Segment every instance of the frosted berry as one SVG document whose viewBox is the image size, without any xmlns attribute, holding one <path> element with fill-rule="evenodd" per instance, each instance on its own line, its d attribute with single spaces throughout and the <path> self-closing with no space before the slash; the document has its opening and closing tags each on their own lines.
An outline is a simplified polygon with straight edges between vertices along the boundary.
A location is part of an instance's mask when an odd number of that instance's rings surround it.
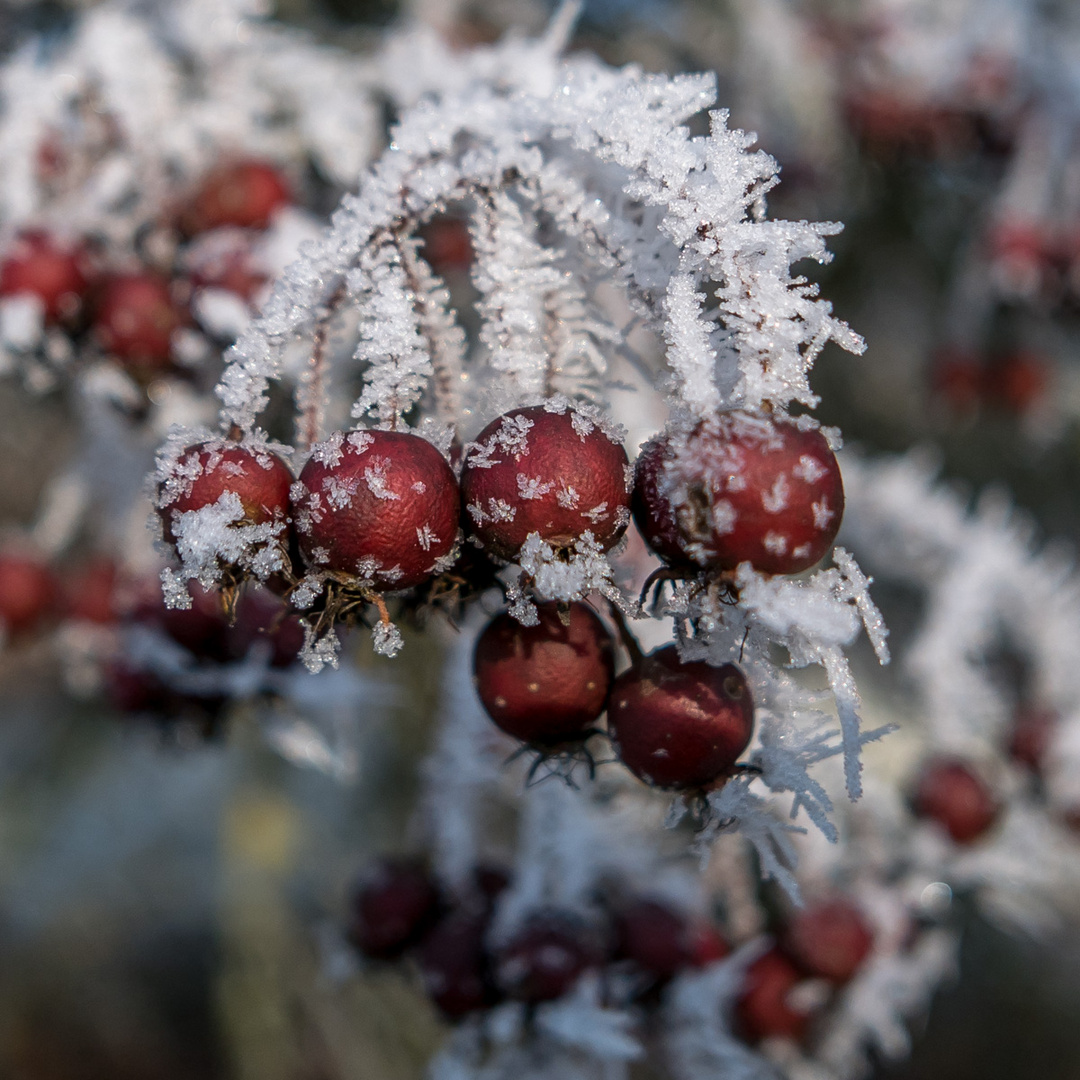
<svg viewBox="0 0 1080 1080">
<path fill-rule="evenodd" d="M 29 631 L 42 621 L 49 612 L 57 596 L 57 584 L 50 568 L 45 564 L 32 557 L 13 552 L 0 553 L 0 626 L 6 634 L 18 634 Z"/>
<path fill-rule="evenodd" d="M 63 246 L 42 232 L 28 232 L 19 236 L 0 265 L 0 296 L 31 294 L 42 302 L 46 322 L 53 323 L 76 316 L 80 311 L 87 290 L 86 255 L 80 247 Z"/>
<path fill-rule="evenodd" d="M 667 981 L 681 970 L 700 967 L 724 957 L 729 951 L 727 943 L 717 929 L 704 919 L 689 917 L 656 900 L 638 898 L 623 907 L 615 919 L 619 956 L 632 961 L 657 982 Z"/>
<path fill-rule="evenodd" d="M 495 1005 L 501 997 L 492 979 L 485 939 L 490 923 L 490 912 L 463 908 L 448 914 L 424 938 L 417 952 L 417 960 L 426 992 L 447 1019 L 457 1020 L 472 1012 Z"/>
<path fill-rule="evenodd" d="M 172 339 L 175 332 L 189 323 L 188 311 L 176 298 L 168 280 L 150 272 L 115 275 L 105 281 L 95 302 L 92 329 L 102 348 L 135 374 L 151 375 L 168 369 L 172 363 Z"/>
<path fill-rule="evenodd" d="M 735 1012 L 737 1024 L 743 1036 L 753 1043 L 765 1038 L 777 1037 L 800 1041 L 805 1034 L 809 1020 L 808 1012 L 797 1007 L 790 999 L 791 992 L 800 980 L 800 973 L 791 961 L 777 950 L 773 949 L 761 956 L 747 969 Z"/>
<path fill-rule="evenodd" d="M 588 530 L 603 551 L 608 549 L 619 539 L 629 522 L 628 461 L 622 444 L 581 412 L 569 406 L 558 412 L 548 405 L 512 410 L 489 424 L 467 450 L 460 478 L 468 523 L 486 551 L 503 559 L 513 560 L 531 532 L 556 549 L 569 549 Z"/>
<path fill-rule="evenodd" d="M 289 512 L 289 499 L 293 476 L 289 466 L 277 455 L 265 449 L 255 449 L 223 439 L 191 446 L 173 460 L 165 462 L 158 471 L 162 474 L 158 491 L 158 509 L 164 523 L 166 538 L 175 541 L 174 531 L 180 515 L 215 505 L 226 493 L 236 494 L 244 513 L 242 521 L 233 524 L 259 525 L 286 519 Z"/>
<path fill-rule="evenodd" d="M 844 507 L 842 480 L 835 456 L 820 429 L 804 429 L 793 422 L 732 411 L 702 422 L 688 434 L 664 434 L 645 444 L 637 461 L 633 508 L 636 523 L 648 543 L 666 562 L 729 570 L 746 560 L 761 572 L 794 574 L 816 564 L 829 550 L 838 531 Z"/>
<path fill-rule="evenodd" d="M 460 508 L 458 484 L 448 463 L 431 443 L 410 433 L 361 430 L 337 433 L 314 448 L 294 491 L 294 514 L 302 553 L 312 567 L 356 577 L 361 583 L 376 589 L 404 589 L 418 584 L 449 565 L 457 537 Z"/>
<path fill-rule="evenodd" d="M 965 844 L 976 840 L 988 831 L 998 817 L 1000 806 L 984 780 L 967 764 L 959 760 L 939 758 L 925 763 L 914 795 L 913 806 L 917 816 L 932 819 L 942 826 L 956 843 Z"/>
<path fill-rule="evenodd" d="M 434 922 L 438 914 L 440 899 L 436 885 L 424 867 L 415 861 L 381 859 L 371 866 L 357 887 L 352 904 L 352 917 L 348 930 L 349 941 L 363 954 L 371 958 L 391 959 L 400 955 L 408 948 L 417 943 Z"/>
<path fill-rule="evenodd" d="M 582 739 L 604 710 L 614 673 L 614 649 L 612 637 L 596 614 L 585 603 L 571 603 L 567 609 L 555 603 L 538 605 L 539 624 L 527 628 L 506 612 L 496 617 L 479 636 L 474 656 L 474 680 L 485 709 L 499 728 L 526 743 L 549 746 Z"/>
<path fill-rule="evenodd" d="M 806 975 L 822 978 L 842 985 L 851 979 L 873 949 L 874 939 L 873 930 L 859 907 L 847 899 L 838 897 L 807 906 L 795 915 L 783 936 L 783 950 Z"/>
<path fill-rule="evenodd" d="M 704 787 L 726 777 L 751 738 L 753 726 L 753 700 L 744 675 L 731 663 L 716 667 L 703 662 L 682 663 L 674 643 L 647 655 L 615 680 L 608 709 L 608 727 L 619 758 L 639 778 L 658 787 L 680 789 Z"/>
<path fill-rule="evenodd" d="M 572 988 L 586 971 L 601 964 L 603 957 L 601 945 L 591 928 L 575 917 L 559 912 L 541 912 L 531 917 L 507 943 L 497 950 L 494 960 L 496 984 L 509 998 L 528 1003 L 536 1003 L 559 999 Z"/>
<path fill-rule="evenodd" d="M 276 211 L 294 201 L 290 187 L 280 172 L 270 164 L 253 159 L 227 164 L 207 175 L 183 215 L 183 226 L 189 235 L 225 227 L 263 229 L 268 226 Z"/>
</svg>

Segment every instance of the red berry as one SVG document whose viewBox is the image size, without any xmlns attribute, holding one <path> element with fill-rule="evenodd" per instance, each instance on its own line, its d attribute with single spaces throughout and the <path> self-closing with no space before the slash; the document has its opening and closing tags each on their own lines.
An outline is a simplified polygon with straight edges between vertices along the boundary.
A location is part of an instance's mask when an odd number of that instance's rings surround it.
<svg viewBox="0 0 1080 1080">
<path fill-rule="evenodd" d="M 713 925 L 704 920 L 689 918 L 660 902 L 646 899 L 636 899 L 624 907 L 616 918 L 619 955 L 634 962 L 658 982 L 669 980 L 680 970 L 703 966 L 726 955 L 729 950 L 726 942 Z"/>
<path fill-rule="evenodd" d="M 105 282 L 96 301 L 93 322 L 93 330 L 103 348 L 125 366 L 137 373 L 150 375 L 168 369 L 172 364 L 172 334 L 189 323 L 187 310 L 174 297 L 169 280 L 149 272 L 115 275 Z"/>
<path fill-rule="evenodd" d="M 57 588 L 53 573 L 48 566 L 31 557 L 11 552 L 0 554 L 0 624 L 7 634 L 19 634 L 30 630 L 47 615 L 56 598 Z"/>
<path fill-rule="evenodd" d="M 52 323 L 78 315 L 87 289 L 87 278 L 85 270 L 85 252 L 79 247 L 64 247 L 42 232 L 29 232 L 19 236 L 7 256 L 0 265 L 0 296 L 31 294 L 39 298 L 43 304 L 45 320 Z"/>
<path fill-rule="evenodd" d="M 1047 752 L 1057 725 L 1057 716 L 1053 711 L 1048 709 L 1022 705 L 1015 711 L 1007 750 L 1013 760 L 1025 766 L 1036 774 L 1041 773 Z"/>
<path fill-rule="evenodd" d="M 970 843 L 984 834 L 996 822 L 1000 807 L 987 785 L 971 767 L 962 761 L 942 758 L 925 763 L 914 797 L 914 810 L 918 816 L 932 819 L 939 823 L 957 844 Z"/>
<path fill-rule="evenodd" d="M 596 614 L 584 603 L 574 603 L 565 609 L 554 603 L 538 605 L 539 624 L 527 628 L 506 612 L 494 618 L 479 638 L 474 656 L 474 677 L 479 695 L 486 711 L 500 729 L 524 742 L 548 746 L 582 739 L 604 710 L 614 671 L 614 645 L 610 634 Z"/>
<path fill-rule="evenodd" d="M 351 943 L 366 956 L 381 959 L 393 959 L 418 942 L 434 921 L 439 909 L 439 895 L 436 885 L 424 867 L 415 861 L 380 859 L 369 869 L 358 886 L 352 902 L 353 913 L 348 932 Z"/>
<path fill-rule="evenodd" d="M 589 530 L 603 551 L 608 549 L 620 538 L 628 523 L 628 460 L 621 444 L 581 412 L 570 406 L 558 411 L 551 405 L 512 410 L 489 424 L 467 450 L 461 476 L 462 496 L 475 534 L 487 552 L 512 561 L 529 535 L 534 532 L 554 548 L 569 548 Z"/>
<path fill-rule="evenodd" d="M 790 992 L 800 980 L 800 975 L 794 964 L 774 948 L 758 958 L 747 970 L 735 1013 L 738 1026 L 745 1037 L 752 1042 L 771 1037 L 779 1037 L 799 1041 L 804 1037 L 809 1020 L 808 1013 L 793 1006 L 789 999 Z"/>
<path fill-rule="evenodd" d="M 83 567 L 65 584 L 65 600 L 66 618 L 105 625 L 115 622 L 117 617 L 117 584 L 118 570 L 116 564 L 108 557 L 99 557 Z"/>
<path fill-rule="evenodd" d="M 491 915 L 486 911 L 459 909 L 444 917 L 424 939 L 418 950 L 417 960 L 426 991 L 438 1008 L 448 1019 L 457 1020 L 473 1012 L 496 1004 L 500 996 L 492 980 L 485 942 Z"/>
<path fill-rule="evenodd" d="M 188 447 L 176 459 L 165 462 L 160 471 L 165 475 L 158 488 L 158 509 L 165 525 L 166 538 L 175 543 L 174 529 L 179 515 L 213 506 L 225 493 L 233 493 L 238 497 L 244 512 L 243 524 L 259 525 L 288 518 L 289 499 L 293 476 L 287 464 L 273 452 L 223 440 L 217 440 Z"/>
<path fill-rule="evenodd" d="M 731 412 L 701 422 L 689 434 L 661 435 L 645 445 L 637 461 L 634 500 L 634 517 L 647 542 L 665 561 L 728 570 L 747 560 L 759 571 L 786 574 L 798 573 L 817 563 L 830 548 L 838 531 L 844 504 L 842 481 L 835 456 L 819 428 L 803 428 L 794 422 Z"/>
<path fill-rule="evenodd" d="M 239 660 L 247 657 L 253 647 L 261 643 L 269 648 L 269 662 L 272 667 L 285 668 L 297 659 L 304 643 L 304 630 L 298 615 L 290 613 L 290 607 L 281 599 L 265 588 L 245 588 L 236 605 L 234 622 L 226 631 L 227 650 L 231 658 Z"/>
<path fill-rule="evenodd" d="M 263 229 L 267 227 L 276 211 L 292 202 L 293 198 L 289 185 L 280 172 L 270 164 L 253 159 L 224 165 L 206 176 L 183 216 L 185 230 L 190 234 L 226 227 Z"/>
<path fill-rule="evenodd" d="M 474 256 L 467 222 L 458 217 L 440 216 L 429 221 L 418 231 L 423 243 L 422 254 L 437 274 L 444 275 L 449 271 L 465 272 L 471 267 Z"/>
<path fill-rule="evenodd" d="M 932 373 L 932 382 L 935 393 L 953 410 L 964 413 L 974 410 L 981 402 L 985 387 L 986 373 L 982 358 L 976 353 L 957 348 L 942 349 L 935 357 Z"/>
<path fill-rule="evenodd" d="M 204 589 L 195 581 L 188 581 L 187 589 L 192 601 L 190 609 L 171 609 L 164 606 L 158 586 L 154 586 L 151 600 L 137 610 L 135 616 L 138 621 L 157 625 L 171 638 L 198 659 L 223 663 L 235 658 L 229 643 L 229 627 L 223 610 L 221 597 L 217 592 Z"/>
<path fill-rule="evenodd" d="M 373 588 L 393 590 L 411 588 L 445 567 L 457 539 L 459 520 L 459 488 L 450 466 L 434 446 L 421 437 L 407 433 L 359 430 L 337 433 L 315 448 L 301 473 L 293 508 L 301 550 L 310 564 L 316 568 L 357 576 Z"/>
<path fill-rule="evenodd" d="M 542 912 L 531 917 L 508 943 L 497 950 L 495 957 L 495 976 L 498 987 L 511 999 L 531 1003 L 555 1000 L 568 992 L 588 969 L 600 966 L 604 952 L 590 928 L 574 917 L 558 912 Z"/>
<path fill-rule="evenodd" d="M 681 663 L 674 643 L 653 652 L 615 679 L 608 710 L 609 730 L 620 760 L 642 780 L 659 787 L 678 789 L 704 787 L 726 776 L 751 739 L 753 725 L 753 701 L 743 674 L 731 663 L 716 667 L 703 662 Z"/>
<path fill-rule="evenodd" d="M 861 910 L 852 902 L 843 898 L 836 898 L 811 905 L 798 912 L 789 924 L 783 939 L 783 950 L 805 974 L 826 979 L 837 984 L 843 984 L 851 979 L 873 949 L 874 933 Z"/>
<path fill-rule="evenodd" d="M 996 359 L 987 372 L 986 389 L 987 396 L 998 405 L 1014 415 L 1023 415 L 1031 411 L 1047 394 L 1050 382 L 1050 371 L 1047 361 L 1031 351 L 1015 351 Z"/>
</svg>

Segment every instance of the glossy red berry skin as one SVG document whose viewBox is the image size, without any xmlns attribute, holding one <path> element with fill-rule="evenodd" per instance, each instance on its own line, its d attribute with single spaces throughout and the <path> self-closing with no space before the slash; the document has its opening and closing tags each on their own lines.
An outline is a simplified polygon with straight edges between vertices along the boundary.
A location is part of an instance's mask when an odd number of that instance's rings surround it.
<svg viewBox="0 0 1080 1080">
<path fill-rule="evenodd" d="M 418 862 L 396 859 L 380 859 L 370 867 L 356 889 L 352 903 L 352 916 L 348 931 L 349 941 L 364 955 L 374 959 L 394 959 L 418 942 L 433 924 L 438 914 L 440 902 L 439 892 L 429 873 Z"/>
<path fill-rule="evenodd" d="M 20 235 L 0 265 L 0 297 L 31 293 L 43 303 L 45 322 L 53 323 L 76 316 L 80 311 L 88 287 L 85 252 L 80 247 L 64 247 L 42 232 L 31 232 Z"/>
<path fill-rule="evenodd" d="M 783 935 L 783 949 L 805 975 L 827 979 L 836 984 L 846 983 L 853 977 L 872 951 L 874 942 L 873 930 L 858 906 L 844 898 L 837 898 L 810 905 L 796 913 Z"/>
<path fill-rule="evenodd" d="M 961 844 L 971 843 L 984 835 L 998 819 L 1000 805 L 984 781 L 968 764 L 958 760 L 942 758 L 929 761 L 924 766 L 914 794 L 913 807 L 918 816 L 934 820 L 945 829 L 954 842 Z"/>
<path fill-rule="evenodd" d="M 735 1016 L 740 1033 L 751 1043 L 772 1037 L 786 1038 L 798 1042 L 804 1037 L 809 1021 L 809 1014 L 794 1007 L 788 998 L 792 990 L 800 980 L 800 973 L 791 961 L 777 950 L 773 949 L 761 956 L 747 969 L 741 993 L 736 1005 Z"/>
<path fill-rule="evenodd" d="M 568 406 L 560 413 L 542 405 L 510 411 L 489 424 L 466 451 L 460 479 L 467 523 L 486 551 L 502 559 L 513 560 L 531 532 L 555 548 L 569 548 L 589 530 L 602 550 L 608 550 L 621 537 L 629 521 L 628 461 L 623 446 L 581 413 Z"/>
<path fill-rule="evenodd" d="M 689 917 L 658 901 L 640 898 L 624 906 L 615 919 L 619 956 L 632 961 L 657 982 L 665 982 L 684 969 L 701 967 L 725 956 L 730 951 L 727 942 L 715 927 L 703 919 Z"/>
<path fill-rule="evenodd" d="M 494 954 L 495 983 L 508 998 L 532 1004 L 558 999 L 568 993 L 586 971 L 602 964 L 603 951 L 591 930 L 575 918 L 555 912 L 538 914 L 529 919 L 513 937 Z"/>
<path fill-rule="evenodd" d="M 681 663 L 674 643 L 649 654 L 615 680 L 608 708 L 608 728 L 620 760 L 641 779 L 657 787 L 676 789 L 701 788 L 725 777 L 750 741 L 753 728 L 753 705 L 751 692 L 741 671 L 729 663 L 715 668 L 703 662 Z"/>
<path fill-rule="evenodd" d="M 172 364 L 172 337 L 175 332 L 189 324 L 187 308 L 179 303 L 168 280 L 150 272 L 114 275 L 104 282 L 95 302 L 92 329 L 103 349 L 133 373 L 148 376 L 168 370 Z"/>
<path fill-rule="evenodd" d="M 634 519 L 649 545 L 667 562 L 729 571 L 746 560 L 759 571 L 791 575 L 815 565 L 830 549 L 839 528 L 844 506 L 842 481 L 836 457 L 819 429 L 802 429 L 794 422 L 731 412 L 703 421 L 687 435 L 661 435 L 645 444 L 635 466 Z"/>
<path fill-rule="evenodd" d="M 178 515 L 214 505 L 225 493 L 233 493 L 238 497 L 244 512 L 244 523 L 257 525 L 288 518 L 290 506 L 290 489 L 294 479 L 290 468 L 279 456 L 265 449 L 254 449 L 224 440 L 193 445 L 165 467 L 166 477 L 158 486 L 158 509 L 165 526 L 166 539 L 173 539 L 172 529 Z"/>
<path fill-rule="evenodd" d="M 224 165 L 206 176 L 183 216 L 185 231 L 194 234 L 225 227 L 264 229 L 268 226 L 276 211 L 292 202 L 293 197 L 289 184 L 278 170 L 266 162 L 247 160 Z"/>
<path fill-rule="evenodd" d="M 452 912 L 439 921 L 420 944 L 416 957 L 426 992 L 446 1018 L 455 1021 L 473 1012 L 490 1007 L 498 1002 L 501 996 L 493 983 L 485 941 L 490 922 L 490 913 L 484 910 L 462 908 Z"/>
<path fill-rule="evenodd" d="M 584 603 L 573 603 L 564 609 L 554 602 L 538 605 L 539 624 L 527 628 L 506 612 L 496 617 L 479 636 L 474 656 L 474 681 L 485 710 L 500 729 L 523 742 L 549 747 L 582 739 L 604 710 L 614 673 L 614 640 L 596 614 Z"/>
<path fill-rule="evenodd" d="M 363 583 L 381 591 L 412 588 L 447 566 L 458 535 L 460 507 L 459 487 L 450 466 L 433 445 L 414 434 L 378 430 L 341 432 L 315 447 L 294 492 L 293 510 L 301 551 L 311 567 L 355 576 Z"/>
<path fill-rule="evenodd" d="M 50 568 L 36 559 L 14 552 L 0 553 L 0 625 L 7 634 L 20 634 L 30 631 L 47 616 L 57 596 L 57 584 Z"/>
</svg>

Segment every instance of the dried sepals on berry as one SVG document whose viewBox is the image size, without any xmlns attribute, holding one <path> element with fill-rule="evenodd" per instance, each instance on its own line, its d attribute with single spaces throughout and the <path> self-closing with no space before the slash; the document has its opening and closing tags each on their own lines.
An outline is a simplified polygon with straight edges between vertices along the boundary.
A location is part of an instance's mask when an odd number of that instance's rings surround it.
<svg viewBox="0 0 1080 1080">
<path fill-rule="evenodd" d="M 759 571 L 789 575 L 813 567 L 829 550 L 839 529 L 844 503 L 842 481 L 836 458 L 821 430 L 795 421 L 731 411 L 699 422 L 691 431 L 661 434 L 645 445 L 635 465 L 634 518 L 649 545 L 668 563 L 729 571 L 745 560 Z"/>
</svg>

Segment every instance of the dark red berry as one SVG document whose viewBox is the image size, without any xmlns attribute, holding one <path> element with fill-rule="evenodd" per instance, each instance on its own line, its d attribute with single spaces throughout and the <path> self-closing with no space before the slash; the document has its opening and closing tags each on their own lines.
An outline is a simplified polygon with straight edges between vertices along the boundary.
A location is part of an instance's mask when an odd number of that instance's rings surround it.
<svg viewBox="0 0 1080 1080">
<path fill-rule="evenodd" d="M 278 170 L 266 162 L 247 160 L 226 164 L 206 176 L 183 216 L 184 229 L 190 234 L 226 227 L 262 229 L 267 227 L 276 211 L 294 201 L 292 193 L 286 180 Z"/>
<path fill-rule="evenodd" d="M 614 640 L 596 614 L 584 603 L 572 603 L 567 607 L 548 602 L 538 606 L 539 624 L 527 628 L 506 612 L 494 618 L 479 638 L 474 656 L 474 680 L 484 707 L 499 728 L 524 742 L 548 746 L 581 739 L 604 710 L 614 671 Z"/>
<path fill-rule="evenodd" d="M 987 832 L 997 819 L 1000 809 L 998 802 L 983 779 L 967 764 L 956 759 L 938 758 L 925 763 L 914 796 L 914 810 L 918 816 L 932 819 L 942 826 L 956 843 L 965 844 L 974 841 Z"/>
<path fill-rule="evenodd" d="M 1044 358 L 1031 351 L 1014 351 L 995 359 L 987 371 L 986 380 L 986 394 L 990 400 L 1012 414 L 1020 416 L 1029 412 L 1044 400 L 1050 385 L 1050 366 Z"/>
<path fill-rule="evenodd" d="M 874 933 L 862 911 L 852 902 L 844 898 L 837 898 L 810 905 L 796 913 L 783 936 L 783 950 L 806 975 L 823 978 L 837 984 L 843 984 L 851 979 L 873 949 Z"/>
<path fill-rule="evenodd" d="M 267 589 L 246 587 L 236 604 L 233 623 L 226 631 L 227 649 L 231 657 L 238 660 L 247 657 L 253 647 L 260 646 L 268 650 L 269 665 L 278 668 L 287 667 L 297 659 L 304 643 L 304 630 L 299 618 L 282 599 Z"/>
<path fill-rule="evenodd" d="M 468 271 L 472 264 L 474 256 L 467 222 L 460 218 L 449 216 L 440 216 L 434 218 L 421 227 L 418 234 L 423 241 L 422 254 L 437 274 L 444 275 L 451 271 L 462 272 Z"/>
<path fill-rule="evenodd" d="M 116 275 L 106 280 L 96 300 L 93 321 L 93 331 L 102 347 L 133 373 L 147 376 L 167 370 L 173 364 L 172 341 L 174 333 L 189 324 L 187 308 L 179 303 L 168 280 L 149 272 Z"/>
<path fill-rule="evenodd" d="M 118 569 L 114 561 L 106 557 L 99 557 L 79 569 L 65 584 L 65 615 L 70 619 L 106 625 L 116 621 L 118 614 L 117 591 Z"/>
<path fill-rule="evenodd" d="M 202 696 L 178 691 L 166 685 L 158 675 L 153 672 L 131 666 L 122 660 L 109 665 L 105 673 L 106 691 L 111 704 L 118 711 L 132 717 L 140 717 L 158 724 L 174 734 L 187 727 L 206 739 L 211 739 L 220 732 L 222 719 L 228 702 L 224 696 L 216 694 Z"/>
<path fill-rule="evenodd" d="M 660 435 L 644 446 L 637 462 L 633 507 L 637 524 L 649 545 L 667 562 L 730 570 L 746 560 L 763 572 L 787 574 L 800 572 L 817 563 L 830 548 L 840 526 L 844 503 L 841 474 L 834 454 L 820 429 L 800 427 L 796 422 L 731 412 L 700 422 L 691 432 Z"/>
<path fill-rule="evenodd" d="M 622 444 L 574 407 L 537 406 L 512 410 L 489 424 L 467 450 L 461 475 L 462 495 L 469 522 L 487 552 L 512 561 L 531 532 L 556 549 L 568 549 L 588 531 L 603 550 L 609 549 L 624 532 L 629 520 L 628 461 Z"/>
<path fill-rule="evenodd" d="M 31 630 L 44 619 L 52 607 L 57 595 L 57 584 L 50 568 L 45 564 L 32 557 L 14 552 L 0 553 L 0 625 L 7 634 L 20 634 Z"/>
<path fill-rule="evenodd" d="M 511 999 L 531 1003 L 554 1000 L 569 992 L 586 971 L 602 964 L 603 951 L 594 933 L 580 920 L 559 912 L 543 912 L 532 916 L 506 944 L 496 950 L 494 961 L 496 984 Z"/>
<path fill-rule="evenodd" d="M 703 787 L 725 777 L 750 741 L 753 728 L 753 704 L 750 690 L 740 670 L 729 663 L 716 668 L 704 662 L 681 663 L 674 643 L 649 654 L 615 680 L 608 709 L 608 727 L 620 760 L 642 780 L 659 787 L 678 789 Z"/>
<path fill-rule="evenodd" d="M 159 587 L 153 586 L 152 598 L 142 604 L 135 614 L 136 620 L 158 626 L 171 638 L 198 659 L 224 663 L 235 658 L 229 642 L 230 630 L 223 608 L 221 596 L 215 591 L 203 589 L 196 581 L 189 581 L 186 586 L 192 602 L 190 607 L 185 609 L 166 608 L 162 600 Z"/>
<path fill-rule="evenodd" d="M 447 915 L 435 925 L 419 946 L 417 960 L 426 991 L 438 1008 L 448 1019 L 458 1020 L 472 1012 L 497 1004 L 500 996 L 492 980 L 485 940 L 490 922 L 489 912 L 482 910 L 459 909 Z"/>
<path fill-rule="evenodd" d="M 379 430 L 339 432 L 315 448 L 301 473 L 293 506 L 301 550 L 314 568 L 356 576 L 361 583 L 380 590 L 408 589 L 447 567 L 458 533 L 460 505 L 458 484 L 448 463 L 431 443 L 413 434 Z"/>
<path fill-rule="evenodd" d="M 174 529 L 181 514 L 212 506 L 228 492 L 236 495 L 245 514 L 241 524 L 258 525 L 287 519 L 289 511 L 289 499 L 293 476 L 287 464 L 275 454 L 263 449 L 253 449 L 224 439 L 192 446 L 175 458 L 160 465 L 159 474 L 163 476 L 158 489 L 158 509 L 164 523 L 166 538 L 175 542 Z"/>
<path fill-rule="evenodd" d="M 726 955 L 728 951 L 727 943 L 717 929 L 703 919 L 689 917 L 658 901 L 645 899 L 636 899 L 623 907 L 616 917 L 616 928 L 619 955 L 632 961 L 657 982 L 667 981 L 682 969 L 701 967 Z"/>
<path fill-rule="evenodd" d="M 352 917 L 348 930 L 349 941 L 368 958 L 393 959 L 419 941 L 436 920 L 440 900 L 438 890 L 430 875 L 422 865 L 413 861 L 389 859 L 380 859 L 370 867 L 358 885 L 352 901 Z"/>
<path fill-rule="evenodd" d="M 19 236 L 0 266 L 0 296 L 30 294 L 39 298 L 43 304 L 45 321 L 52 323 L 71 318 L 79 313 L 87 290 L 86 256 L 82 247 L 61 245 L 46 234 L 39 232 L 29 232 Z"/>
<path fill-rule="evenodd" d="M 1057 715 L 1053 710 L 1031 706 L 1022 705 L 1015 710 L 1008 745 L 1008 751 L 1011 758 L 1037 774 L 1041 773 L 1045 760 L 1057 723 Z"/>
<path fill-rule="evenodd" d="M 985 393 L 986 371 L 982 358 L 977 353 L 958 348 L 941 349 L 935 356 L 932 372 L 932 383 L 935 394 L 953 410 L 960 413 L 970 412 L 979 406 Z"/>
<path fill-rule="evenodd" d="M 809 1013 L 792 1005 L 790 993 L 802 977 L 791 961 L 777 950 L 773 949 L 761 956 L 747 969 L 735 1012 L 736 1020 L 741 1033 L 748 1041 L 755 1042 L 765 1038 L 777 1037 L 800 1041 L 805 1034 L 809 1020 Z"/>
</svg>

